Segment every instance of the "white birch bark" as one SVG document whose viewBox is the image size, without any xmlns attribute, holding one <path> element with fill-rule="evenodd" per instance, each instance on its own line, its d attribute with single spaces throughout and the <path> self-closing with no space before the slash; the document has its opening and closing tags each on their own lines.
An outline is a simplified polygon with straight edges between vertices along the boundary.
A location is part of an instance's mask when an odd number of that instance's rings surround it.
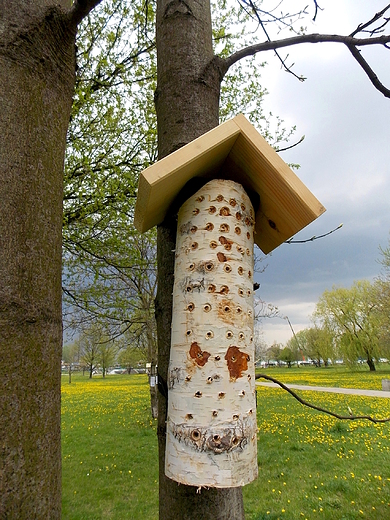
<svg viewBox="0 0 390 520">
<path fill-rule="evenodd" d="M 183 484 L 201 487 L 238 487 L 253 481 L 257 476 L 257 435 L 253 331 L 253 275 L 254 211 L 249 198 L 240 184 L 225 180 L 212 180 L 184 203 L 179 212 L 173 300 L 172 343 L 169 371 L 166 459 L 165 472 L 168 477 Z"/>
</svg>

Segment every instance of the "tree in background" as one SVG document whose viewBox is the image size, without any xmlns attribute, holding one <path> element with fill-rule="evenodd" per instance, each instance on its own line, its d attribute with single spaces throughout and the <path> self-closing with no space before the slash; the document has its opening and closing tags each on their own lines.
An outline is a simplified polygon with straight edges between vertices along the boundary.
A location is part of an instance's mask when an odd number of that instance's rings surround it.
<svg viewBox="0 0 390 520">
<path fill-rule="evenodd" d="M 379 260 L 382 266 L 381 272 L 375 283 L 375 296 L 378 306 L 379 336 L 380 348 L 381 352 L 386 358 L 390 359 L 390 242 L 386 248 L 380 248 L 381 256 Z"/>
<path fill-rule="evenodd" d="M 0 331 L 2 395 L 0 401 L 0 434 L 5 451 L 1 476 L 1 516 L 17 518 L 60 518 L 61 494 L 60 405 L 60 369 L 62 334 L 61 311 L 61 282 L 62 178 L 66 136 L 75 84 L 75 40 L 79 24 L 97 4 L 99 0 L 46 0 L 31 2 L 11 0 L 0 4 L 2 27 L 0 38 L 0 89 L 2 96 L 0 115 L 0 220 L 1 224 L 0 263 Z M 157 116 L 158 156 L 163 157 L 218 125 L 221 85 L 228 71 L 241 60 L 262 52 L 304 43 L 337 42 L 345 44 L 376 89 L 390 98 L 390 91 L 380 81 L 359 50 L 363 46 L 386 45 L 390 39 L 384 32 L 389 19 L 383 17 L 390 5 L 346 36 L 305 34 L 301 30 L 302 18 L 310 12 L 306 7 L 294 13 L 284 14 L 274 5 L 265 13 L 253 1 L 236 4 L 237 24 L 243 23 L 252 41 L 238 40 L 225 57 L 213 48 L 213 32 L 209 2 L 157 0 L 156 13 L 157 83 L 154 98 Z M 164 476 L 165 425 L 166 401 L 163 396 L 159 399 L 160 493 L 160 520 L 190 517 L 216 520 L 224 518 L 243 519 L 242 489 L 209 489 L 197 494 L 196 489 L 177 485 Z M 158 283 L 156 309 L 160 376 L 166 381 L 169 357 L 175 239 L 176 226 L 174 216 L 169 216 L 158 229 Z M 138 34 L 144 30 L 145 22 L 129 12 Z M 107 25 L 116 26 L 118 21 L 106 14 L 100 12 Z M 318 4 L 313 0 L 311 16 L 317 16 Z M 288 30 L 288 38 L 280 38 L 280 30 Z M 146 19 L 151 3 L 144 3 Z"/>
<path fill-rule="evenodd" d="M 344 359 L 350 363 L 355 363 L 359 358 L 363 358 L 368 364 L 370 371 L 375 371 L 375 363 L 374 359 L 379 353 L 378 305 L 375 299 L 372 285 L 366 280 L 354 282 L 350 289 L 334 287 L 331 291 L 325 291 L 320 298 L 313 315 L 324 324 L 325 329 L 333 333 L 337 340 Z"/>
<path fill-rule="evenodd" d="M 297 360 L 297 356 L 295 355 L 293 351 L 290 347 L 286 346 L 280 351 L 278 358 L 279 361 L 282 361 L 288 365 L 288 368 L 291 368 L 292 363 Z"/>
</svg>

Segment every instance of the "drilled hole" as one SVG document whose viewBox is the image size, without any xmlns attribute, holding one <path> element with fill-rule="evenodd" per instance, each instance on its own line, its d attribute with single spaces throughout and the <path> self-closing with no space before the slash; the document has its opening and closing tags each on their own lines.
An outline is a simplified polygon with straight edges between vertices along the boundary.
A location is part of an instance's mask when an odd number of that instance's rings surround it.
<svg viewBox="0 0 390 520">
<path fill-rule="evenodd" d="M 210 223 L 210 222 L 206 224 L 205 228 L 207 231 L 211 231 L 215 228 L 214 227 L 213 223 Z"/>
<path fill-rule="evenodd" d="M 192 250 L 196 250 L 198 248 L 198 244 L 197 242 L 193 242 L 190 247 Z"/>
<path fill-rule="evenodd" d="M 226 395 L 225 392 L 219 392 L 218 397 L 220 398 L 218 399 L 223 399 L 225 396 Z"/>
<path fill-rule="evenodd" d="M 250 336 L 250 342 L 253 342 L 253 336 Z"/>
<path fill-rule="evenodd" d="M 196 264 L 193 263 L 189 264 L 188 269 L 188 270 L 193 271 L 195 269 L 195 265 Z"/>
<path fill-rule="evenodd" d="M 199 211 L 201 211 L 197 208 L 196 208 L 192 211 L 193 215 L 195 215 L 199 214 Z"/>
<path fill-rule="evenodd" d="M 234 231 L 235 231 L 236 234 L 239 235 L 241 234 L 241 228 L 238 226 L 236 226 Z"/>
<path fill-rule="evenodd" d="M 247 234 L 247 239 L 250 240 L 251 236 L 249 232 L 247 232 L 246 236 Z"/>
<path fill-rule="evenodd" d="M 249 363 L 250 359 L 250 356 L 248 355 L 246 355 L 246 359 Z"/>
<path fill-rule="evenodd" d="M 232 444 L 235 446 L 237 446 L 239 442 L 239 441 L 238 437 L 233 437 L 232 440 Z"/>
<path fill-rule="evenodd" d="M 237 199 L 231 198 L 230 197 L 229 204 L 233 207 L 235 207 L 237 203 L 236 200 Z"/>
<path fill-rule="evenodd" d="M 236 214 L 236 218 L 239 222 L 241 220 L 242 216 L 240 212 L 237 212 Z"/>
<path fill-rule="evenodd" d="M 201 196 L 197 197 L 196 201 L 198 202 L 202 202 L 205 198 L 202 194 Z"/>
<path fill-rule="evenodd" d="M 191 420 L 193 419 L 193 415 L 189 413 L 188 414 L 187 413 L 185 417 L 186 419 L 187 420 Z"/>
<path fill-rule="evenodd" d="M 232 270 L 231 266 L 229 264 L 225 264 L 223 268 L 226 273 L 230 273 Z"/>
<path fill-rule="evenodd" d="M 244 211 L 246 210 L 246 206 L 242 203 L 241 204 L 241 210 Z"/>
<path fill-rule="evenodd" d="M 244 340 L 245 338 L 245 334 L 242 332 L 239 333 L 239 338 L 240 340 Z"/>
<path fill-rule="evenodd" d="M 249 373 L 247 377 L 248 379 L 249 382 L 251 380 L 251 376 Z"/>
<path fill-rule="evenodd" d="M 195 309 L 195 304 L 192 302 L 190 302 L 187 306 L 187 310 L 191 312 Z"/>
<path fill-rule="evenodd" d="M 253 414 L 253 410 L 251 409 L 249 409 L 248 414 L 248 415 L 252 415 Z"/>
<path fill-rule="evenodd" d="M 248 217 L 245 218 L 245 223 L 247 226 L 251 226 L 252 224 L 252 219 L 251 219 Z"/>
<path fill-rule="evenodd" d="M 212 271 L 214 267 L 214 264 L 211 262 L 206 262 L 204 266 L 206 271 Z"/>
<path fill-rule="evenodd" d="M 191 380 L 191 376 L 187 375 L 185 378 L 185 381 L 188 382 Z"/>
<path fill-rule="evenodd" d="M 214 410 L 213 412 L 212 410 L 212 415 L 213 417 L 217 417 L 218 415 L 218 411 Z"/>
<path fill-rule="evenodd" d="M 220 356 L 218 354 L 216 357 L 215 355 L 215 360 L 218 361 L 220 360 Z"/>
<path fill-rule="evenodd" d="M 203 308 L 204 312 L 210 312 L 212 307 L 211 306 L 209 303 L 207 303 L 203 305 Z"/>
<path fill-rule="evenodd" d="M 200 398 L 202 397 L 202 393 L 201 391 L 197 391 L 194 395 L 195 397 Z"/>
<path fill-rule="evenodd" d="M 230 228 L 230 226 L 228 224 L 224 223 L 220 225 L 219 231 L 222 232 L 229 232 Z"/>
<path fill-rule="evenodd" d="M 252 311 L 250 308 L 247 313 L 249 315 L 247 316 L 252 316 Z"/>
<path fill-rule="evenodd" d="M 207 211 L 211 214 L 214 214 L 216 211 L 216 207 L 214 206 L 210 206 L 209 210 Z"/>
<path fill-rule="evenodd" d="M 227 313 L 231 311 L 229 310 L 231 310 L 229 306 L 225 305 L 227 306 L 224 306 L 224 310 L 223 308 L 224 312 L 226 312 Z"/>
<path fill-rule="evenodd" d="M 230 209 L 227 207 L 222 207 L 220 210 L 219 214 L 222 216 L 230 216 Z"/>
<path fill-rule="evenodd" d="M 250 251 L 248 247 L 246 250 L 247 257 L 248 256 L 250 256 Z"/>
<path fill-rule="evenodd" d="M 248 277 L 251 278 L 252 274 L 252 273 L 249 269 L 248 273 Z"/>
<path fill-rule="evenodd" d="M 224 200 L 224 199 L 223 195 L 219 194 L 216 198 L 217 201 L 220 202 Z"/>
<path fill-rule="evenodd" d="M 194 441 L 198 441 L 200 439 L 201 435 L 199 430 L 194 430 L 191 432 L 191 436 Z"/>
<path fill-rule="evenodd" d="M 245 396 L 245 392 L 243 389 L 240 393 L 240 396 L 243 396 L 241 397 Z"/>
<path fill-rule="evenodd" d="M 251 295 L 251 291 L 249 288 L 247 291 L 247 295 L 250 296 Z"/>
<path fill-rule="evenodd" d="M 215 240 L 211 240 L 213 241 L 210 241 L 210 248 L 215 249 L 218 245 L 218 244 Z"/>
<path fill-rule="evenodd" d="M 218 434 L 214 434 L 216 435 L 213 435 L 213 439 L 215 442 L 219 442 L 220 440 L 220 436 Z"/>
<path fill-rule="evenodd" d="M 227 331 L 226 335 L 227 339 L 229 339 L 233 338 L 233 332 L 231 331 Z"/>
<path fill-rule="evenodd" d="M 242 308 L 238 306 L 236 309 L 237 314 L 243 313 L 242 312 Z"/>
<path fill-rule="evenodd" d="M 206 334 L 206 338 L 209 339 L 210 339 L 214 337 L 214 335 L 213 331 L 208 331 Z"/>
<path fill-rule="evenodd" d="M 233 420 L 238 420 L 239 419 L 239 415 L 238 414 L 234 414 L 233 416 Z"/>
<path fill-rule="evenodd" d="M 195 233 L 197 230 L 197 226 L 192 226 L 190 230 L 192 232 L 190 233 Z"/>
<path fill-rule="evenodd" d="M 208 377 L 207 379 L 207 383 L 210 384 L 213 382 L 213 378 L 212 377 Z"/>
<path fill-rule="evenodd" d="M 192 285 L 188 285 L 186 288 L 186 292 L 190 293 L 191 291 L 192 293 Z"/>
<path fill-rule="evenodd" d="M 242 255 L 246 254 L 245 253 L 245 248 L 244 248 L 241 246 L 237 246 L 237 251 Z"/>
<path fill-rule="evenodd" d="M 238 293 L 240 296 L 244 296 L 244 290 L 241 288 L 238 289 Z"/>
<path fill-rule="evenodd" d="M 239 267 L 238 268 L 238 274 L 241 275 L 243 274 L 244 270 L 241 266 Z"/>
<path fill-rule="evenodd" d="M 211 293 L 215 292 L 216 288 L 217 287 L 213 284 L 209 284 L 211 285 L 208 285 L 208 289 L 207 289 L 209 293 Z"/>
<path fill-rule="evenodd" d="M 228 294 L 229 292 L 229 287 L 225 285 L 222 285 L 220 289 L 220 293 L 223 294 Z M 229 272 L 231 271 L 226 271 Z"/>
<path fill-rule="evenodd" d="M 186 331 L 186 335 L 189 336 L 192 334 L 192 330 L 190 329 Z"/>
</svg>

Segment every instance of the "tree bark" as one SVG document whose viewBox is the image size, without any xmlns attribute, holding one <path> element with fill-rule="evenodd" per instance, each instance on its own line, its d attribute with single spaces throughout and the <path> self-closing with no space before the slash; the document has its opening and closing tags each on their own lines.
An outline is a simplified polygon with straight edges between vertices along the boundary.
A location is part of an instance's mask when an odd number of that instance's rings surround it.
<svg viewBox="0 0 390 520">
<path fill-rule="evenodd" d="M 9 519 L 34 518 L 54 520 L 60 518 L 61 494 L 60 396 L 62 330 L 61 304 L 62 186 L 65 142 L 74 85 L 74 52 L 75 30 L 69 28 L 57 2 L 42 1 L 30 2 L 12 0 L 0 6 L 1 31 L 0 38 L 0 300 L 0 376 L 1 383 L 0 408 L 0 517 Z M 63 7 L 69 7 L 69 2 L 62 1 Z"/>
<path fill-rule="evenodd" d="M 200 2 L 177 0 L 158 0 L 157 5 L 156 36 L 157 40 L 157 66 L 158 80 L 155 98 L 158 126 L 158 143 L 160 159 L 218 125 L 220 74 L 213 66 L 212 31 L 209 1 Z M 213 520 L 244 519 L 244 512 L 241 488 L 223 489 L 211 488 L 198 494 L 196 487 L 179 485 L 165 476 L 165 457 L 167 398 L 166 387 L 171 339 L 172 299 L 176 234 L 176 217 L 171 215 L 158 228 L 158 285 L 156 301 L 156 314 L 158 337 L 159 407 L 158 420 L 160 511 L 160 520 L 194 519 Z"/>
</svg>

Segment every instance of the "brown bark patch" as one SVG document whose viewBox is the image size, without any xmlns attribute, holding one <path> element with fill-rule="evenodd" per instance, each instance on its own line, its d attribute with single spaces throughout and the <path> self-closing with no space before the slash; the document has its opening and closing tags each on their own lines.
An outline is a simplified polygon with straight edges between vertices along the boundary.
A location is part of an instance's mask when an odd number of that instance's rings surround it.
<svg viewBox="0 0 390 520">
<path fill-rule="evenodd" d="M 237 346 L 230 346 L 227 351 L 225 358 L 227 362 L 229 372 L 230 376 L 230 379 L 234 381 L 238 378 L 242 377 L 242 373 L 248 369 L 248 361 L 250 360 L 250 356 L 243 352 L 241 352 Z"/>
<path fill-rule="evenodd" d="M 210 353 L 206 351 L 202 351 L 197 342 L 193 342 L 191 345 L 189 353 L 191 358 L 193 359 L 198 366 L 202 367 L 207 363 L 209 356 L 210 358 Z"/>
</svg>

